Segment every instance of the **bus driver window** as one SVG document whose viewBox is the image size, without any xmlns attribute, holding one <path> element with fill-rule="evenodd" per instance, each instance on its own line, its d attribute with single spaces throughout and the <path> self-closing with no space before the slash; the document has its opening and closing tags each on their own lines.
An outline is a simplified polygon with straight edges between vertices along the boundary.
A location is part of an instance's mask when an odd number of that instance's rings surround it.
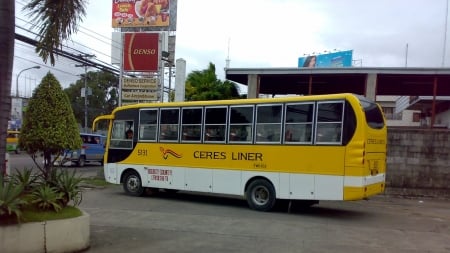
<svg viewBox="0 0 450 253">
<path fill-rule="evenodd" d="M 133 131 L 130 129 L 129 128 L 126 132 L 126 139 L 132 139 L 133 137 Z"/>
</svg>

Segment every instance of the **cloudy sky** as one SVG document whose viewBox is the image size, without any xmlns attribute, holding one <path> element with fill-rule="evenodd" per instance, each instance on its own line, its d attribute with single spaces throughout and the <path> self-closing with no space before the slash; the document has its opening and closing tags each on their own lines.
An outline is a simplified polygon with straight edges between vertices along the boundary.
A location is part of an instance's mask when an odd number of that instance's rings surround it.
<svg viewBox="0 0 450 253">
<path fill-rule="evenodd" d="M 347 0 L 225 0 L 178 0 L 178 9 L 176 39 L 176 59 L 183 58 L 187 63 L 187 72 L 206 69 L 210 61 L 215 64 L 218 77 L 223 80 L 226 60 L 229 56 L 231 68 L 250 67 L 297 67 L 298 58 L 305 55 L 336 51 L 353 50 L 353 58 L 356 66 L 371 67 L 404 67 L 407 61 L 407 67 L 442 67 L 443 55 L 446 51 L 445 67 L 450 66 L 450 38 L 445 39 L 447 0 L 379 0 L 375 1 Z M 87 14 L 80 26 L 80 30 L 67 45 L 83 52 L 95 54 L 98 61 L 110 63 L 111 47 L 111 0 L 89 0 L 87 7 Z M 75 63 L 61 58 L 55 67 L 45 65 L 34 53 L 33 49 L 22 42 L 16 42 L 12 92 L 15 92 L 16 75 L 23 69 L 37 65 L 43 66 L 39 70 L 33 69 L 20 74 L 19 94 L 28 94 L 36 83 L 49 71 L 55 74 L 64 87 L 76 81 L 84 69 L 75 67 Z M 22 28 L 29 27 L 30 20 L 21 10 L 26 0 L 16 0 L 16 33 L 30 35 Z"/>
</svg>

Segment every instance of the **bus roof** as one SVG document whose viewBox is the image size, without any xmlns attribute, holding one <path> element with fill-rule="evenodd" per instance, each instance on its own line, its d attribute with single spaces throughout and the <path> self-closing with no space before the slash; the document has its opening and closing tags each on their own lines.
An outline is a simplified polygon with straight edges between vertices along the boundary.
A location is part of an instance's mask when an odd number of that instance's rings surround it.
<svg viewBox="0 0 450 253">
<path fill-rule="evenodd" d="M 111 115 L 104 115 L 107 116 L 112 116 L 109 118 L 98 118 L 98 120 L 103 119 L 112 119 L 114 114 L 118 111 L 129 109 L 137 109 L 145 107 L 168 107 L 191 106 L 219 105 L 250 104 L 260 104 L 264 103 L 285 102 L 293 102 L 302 101 L 319 100 L 340 99 L 350 97 L 358 98 L 357 95 L 350 93 L 340 93 L 336 94 L 318 95 L 297 96 L 270 98 L 239 99 L 225 100 L 218 100 L 196 101 L 173 102 L 159 103 L 139 103 L 121 106 L 114 109 Z"/>
</svg>

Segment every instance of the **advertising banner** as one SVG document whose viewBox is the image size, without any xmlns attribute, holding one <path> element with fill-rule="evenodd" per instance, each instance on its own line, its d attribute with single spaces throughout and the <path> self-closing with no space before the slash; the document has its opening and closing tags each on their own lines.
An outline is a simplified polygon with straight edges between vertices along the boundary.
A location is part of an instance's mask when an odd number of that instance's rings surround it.
<svg viewBox="0 0 450 253">
<path fill-rule="evenodd" d="M 148 92 L 130 91 L 122 91 L 122 99 L 125 100 L 151 101 L 159 100 L 158 99 L 158 92 Z"/>
<path fill-rule="evenodd" d="M 154 72 L 158 71 L 159 57 L 159 33 L 125 33 L 123 52 L 123 70 L 126 71 Z"/>
<path fill-rule="evenodd" d="M 169 27 L 172 19 L 175 24 L 175 18 L 170 17 L 176 15 L 176 2 L 173 0 L 112 0 L 112 28 L 125 27 Z M 175 5 L 172 8 L 171 5 Z"/>
<path fill-rule="evenodd" d="M 300 57 L 298 60 L 298 67 L 328 67 L 332 68 L 339 67 L 352 67 L 352 49 L 347 51 L 335 52 L 326 54 L 312 55 L 305 57 Z"/>
<path fill-rule="evenodd" d="M 122 89 L 125 90 L 154 90 L 159 89 L 158 84 L 158 79 L 152 78 L 123 78 L 123 84 Z"/>
</svg>

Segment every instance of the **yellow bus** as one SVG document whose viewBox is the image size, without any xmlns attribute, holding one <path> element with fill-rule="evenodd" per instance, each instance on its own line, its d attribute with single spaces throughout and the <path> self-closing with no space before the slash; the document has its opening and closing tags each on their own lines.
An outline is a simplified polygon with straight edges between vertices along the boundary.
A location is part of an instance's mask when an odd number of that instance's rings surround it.
<svg viewBox="0 0 450 253">
<path fill-rule="evenodd" d="M 386 165 L 387 129 L 382 111 L 378 105 L 364 97 L 352 94 L 333 94 L 329 95 L 302 96 L 278 98 L 160 103 L 144 103 L 118 107 L 109 115 L 98 116 L 93 122 L 93 131 L 101 121 L 107 120 L 108 131 L 104 162 L 104 174 L 107 182 L 123 185 L 124 191 L 131 195 L 142 195 L 146 188 L 174 191 L 181 190 L 241 196 L 246 199 L 250 208 L 261 211 L 270 211 L 277 199 L 294 200 L 303 200 L 307 203 L 316 203 L 320 200 L 359 200 L 384 192 Z M 126 137 L 133 133 L 132 139 Z"/>
<path fill-rule="evenodd" d="M 19 141 L 19 139 L 20 131 L 12 130 L 7 130 L 7 145 L 6 145 L 8 153 L 9 152 L 15 152 L 17 155 L 20 151 L 20 149 L 18 145 Z"/>
</svg>

